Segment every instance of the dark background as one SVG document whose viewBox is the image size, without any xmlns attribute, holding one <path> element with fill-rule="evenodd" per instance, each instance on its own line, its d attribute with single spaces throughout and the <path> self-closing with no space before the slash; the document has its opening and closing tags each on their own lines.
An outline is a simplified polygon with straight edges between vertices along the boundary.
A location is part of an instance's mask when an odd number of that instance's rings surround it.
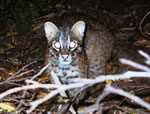
<svg viewBox="0 0 150 114">
<path fill-rule="evenodd" d="M 37 23 L 37 18 L 52 13 L 59 13 L 63 11 L 76 10 L 82 11 L 91 10 L 94 12 L 103 13 L 104 10 L 107 16 L 108 15 L 112 17 L 115 15 L 121 15 L 133 13 L 137 13 L 135 15 L 136 17 L 136 15 L 141 18 L 145 15 L 145 13 L 149 11 L 150 4 L 150 0 L 35 0 L 1 0 L 0 3 L 0 31 L 4 33 L 7 32 L 14 27 L 17 32 L 18 35 L 23 35 L 32 30 L 33 25 Z"/>
</svg>

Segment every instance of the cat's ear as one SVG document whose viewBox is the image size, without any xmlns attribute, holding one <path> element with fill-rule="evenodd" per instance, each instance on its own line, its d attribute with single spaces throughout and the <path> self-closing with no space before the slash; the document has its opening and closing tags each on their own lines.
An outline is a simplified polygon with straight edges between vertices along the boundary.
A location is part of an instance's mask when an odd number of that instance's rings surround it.
<svg viewBox="0 0 150 114">
<path fill-rule="evenodd" d="M 80 38 L 80 40 L 82 40 L 84 36 L 85 30 L 86 25 L 84 21 L 80 21 L 76 22 L 73 26 L 71 30 L 76 36 Z"/>
<path fill-rule="evenodd" d="M 45 35 L 49 43 L 52 39 L 53 39 L 59 30 L 56 25 L 51 22 L 46 22 L 44 25 Z"/>
</svg>

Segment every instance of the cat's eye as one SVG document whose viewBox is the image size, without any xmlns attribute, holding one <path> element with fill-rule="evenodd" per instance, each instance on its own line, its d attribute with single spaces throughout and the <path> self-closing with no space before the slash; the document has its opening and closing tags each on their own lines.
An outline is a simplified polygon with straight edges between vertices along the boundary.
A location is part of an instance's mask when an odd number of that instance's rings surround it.
<svg viewBox="0 0 150 114">
<path fill-rule="evenodd" d="M 54 44 L 55 48 L 59 49 L 61 46 L 59 42 L 55 42 Z"/>
<path fill-rule="evenodd" d="M 77 44 L 75 43 L 77 42 L 74 41 L 70 42 L 70 46 L 69 44 L 70 48 L 75 48 Z"/>
</svg>

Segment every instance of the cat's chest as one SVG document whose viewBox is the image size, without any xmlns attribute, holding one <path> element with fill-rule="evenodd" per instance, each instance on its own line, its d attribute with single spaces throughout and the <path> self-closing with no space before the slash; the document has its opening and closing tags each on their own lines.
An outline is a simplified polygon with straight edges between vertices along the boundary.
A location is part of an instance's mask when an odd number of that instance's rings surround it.
<svg viewBox="0 0 150 114">
<path fill-rule="evenodd" d="M 54 75 L 56 75 L 65 83 L 70 83 L 71 80 L 75 78 L 77 78 L 81 77 L 81 73 L 82 74 L 80 71 L 78 66 L 73 66 L 69 65 L 71 66 L 64 68 L 58 66 L 56 67 L 52 67 L 51 70 L 52 71 L 56 74 Z M 70 81 L 68 81 L 69 79 Z"/>
</svg>

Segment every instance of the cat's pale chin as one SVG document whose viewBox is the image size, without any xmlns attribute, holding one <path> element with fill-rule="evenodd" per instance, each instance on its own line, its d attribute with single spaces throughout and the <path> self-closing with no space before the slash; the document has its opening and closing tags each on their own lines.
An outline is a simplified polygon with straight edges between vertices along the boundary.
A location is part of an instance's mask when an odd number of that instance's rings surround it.
<svg viewBox="0 0 150 114">
<path fill-rule="evenodd" d="M 69 61 L 61 61 L 59 65 L 62 67 L 65 66 L 70 65 L 72 63 Z"/>
<path fill-rule="evenodd" d="M 61 64 L 68 65 L 72 62 L 66 61 L 65 62 L 61 62 Z"/>
</svg>

